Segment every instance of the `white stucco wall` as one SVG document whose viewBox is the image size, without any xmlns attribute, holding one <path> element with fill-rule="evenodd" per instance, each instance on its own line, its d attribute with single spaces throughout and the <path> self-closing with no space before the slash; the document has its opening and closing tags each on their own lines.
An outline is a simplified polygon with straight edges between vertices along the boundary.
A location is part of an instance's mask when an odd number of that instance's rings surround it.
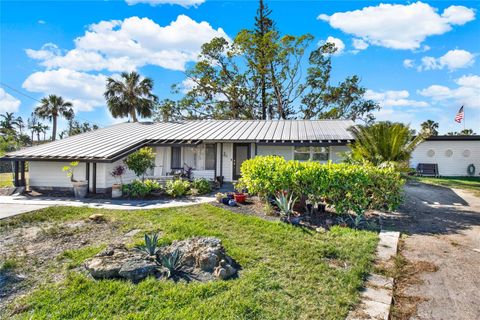
<svg viewBox="0 0 480 320">
<path fill-rule="evenodd" d="M 69 177 L 67 177 L 66 172 L 62 172 L 62 168 L 70 164 L 67 162 L 56 162 L 31 161 L 29 164 L 29 185 L 35 187 L 50 187 L 71 188 L 72 184 Z M 84 180 L 86 171 L 85 164 L 81 163 L 75 168 L 74 175 L 74 179 L 79 180 Z"/>
<path fill-rule="evenodd" d="M 293 146 L 276 146 L 260 145 L 258 146 L 257 147 L 257 155 L 262 156 L 273 155 L 277 155 L 282 157 L 286 159 L 287 160 L 292 160 L 293 158 Z"/>
<path fill-rule="evenodd" d="M 474 164 L 476 168 L 476 174 L 478 177 L 480 170 L 480 141 L 425 141 L 418 146 L 414 151 L 409 165 L 413 168 L 417 168 L 418 163 L 438 163 L 439 174 L 443 176 L 467 176 L 467 168 L 469 164 Z M 429 156 L 429 150 L 433 150 L 434 154 L 433 156 Z M 451 156 L 447 155 L 447 150 L 451 150 Z M 464 153 L 470 153 L 469 156 L 464 155 Z"/>
</svg>

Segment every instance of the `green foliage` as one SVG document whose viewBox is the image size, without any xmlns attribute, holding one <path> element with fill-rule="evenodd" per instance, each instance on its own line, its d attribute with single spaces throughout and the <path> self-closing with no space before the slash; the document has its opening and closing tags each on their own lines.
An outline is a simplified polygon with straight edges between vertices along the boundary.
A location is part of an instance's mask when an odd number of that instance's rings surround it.
<svg viewBox="0 0 480 320">
<path fill-rule="evenodd" d="M 0 266 L 0 271 L 8 271 L 14 269 L 18 266 L 18 262 L 16 260 L 12 259 L 5 259 Z"/>
<path fill-rule="evenodd" d="M 211 184 L 207 179 L 203 178 L 196 178 L 191 182 L 191 186 L 189 186 L 193 189 L 197 189 L 199 194 L 206 194 L 211 192 L 212 191 Z"/>
<path fill-rule="evenodd" d="M 61 96 L 53 95 L 53 94 L 41 99 L 41 103 L 34 111 L 35 115 L 42 119 L 47 119 L 52 121 L 52 141 L 56 140 L 57 132 L 57 121 L 58 117 L 63 117 L 68 120 L 72 119 L 74 116 L 73 105 L 71 102 L 65 101 Z"/>
<path fill-rule="evenodd" d="M 414 137 L 408 126 L 401 123 L 394 123 L 386 121 L 367 126 L 359 125 L 351 129 L 355 137 L 355 141 L 351 146 L 351 158 L 355 161 L 366 161 L 377 166 L 383 165 L 384 166 L 391 164 L 400 170 L 404 170 L 408 168 L 408 163 L 412 153 L 416 146 L 424 140 L 428 135 L 424 132 Z"/>
<path fill-rule="evenodd" d="M 79 162 L 77 161 L 72 161 L 68 166 L 64 166 L 62 169 L 62 171 L 66 172 L 67 176 L 72 180 L 70 181 L 75 181 L 74 178 L 74 170 L 79 164 Z"/>
<path fill-rule="evenodd" d="M 432 120 L 428 120 L 422 123 L 421 124 L 421 129 L 424 134 L 431 136 L 437 136 L 438 134 L 438 130 L 439 126 L 438 122 L 436 122 Z"/>
<path fill-rule="evenodd" d="M 243 162 L 241 169 L 243 182 L 250 192 L 262 195 L 273 195 L 279 191 L 287 190 L 299 197 L 303 196 L 315 202 L 324 201 L 335 208 L 337 213 L 345 213 L 352 211 L 358 214 L 362 214 L 369 209 L 383 209 L 394 210 L 402 201 L 402 189 L 404 182 L 399 173 L 391 167 L 382 168 L 369 165 L 335 164 L 331 163 L 325 164 L 314 162 L 287 161 L 281 157 L 275 156 L 258 156 Z"/>
<path fill-rule="evenodd" d="M 144 237 L 144 245 L 138 246 L 137 245 L 136 249 L 147 254 L 151 256 L 155 255 L 158 251 L 159 247 L 158 246 L 158 235 L 157 233 L 153 233 L 152 235 L 145 234 Z"/>
<path fill-rule="evenodd" d="M 133 153 L 127 156 L 127 157 L 124 161 L 128 168 L 133 171 L 136 175 L 144 180 L 144 177 L 147 171 L 155 167 L 155 154 L 152 148 L 148 147 L 144 147 Z"/>
<path fill-rule="evenodd" d="M 133 180 L 130 184 L 126 184 L 122 185 L 122 189 L 123 193 L 132 198 L 143 198 L 152 192 L 157 191 L 162 189 L 161 185 L 157 181 L 148 179 L 143 181 L 139 180 Z"/>
<path fill-rule="evenodd" d="M 177 249 L 172 252 L 161 256 L 158 262 L 163 267 L 163 271 L 165 272 L 164 276 L 176 280 L 183 279 L 189 281 L 193 279 L 192 275 L 182 266 L 183 256 L 182 252 Z"/>
<path fill-rule="evenodd" d="M 180 197 L 186 195 L 188 191 L 190 188 L 190 182 L 186 180 L 180 179 L 176 179 L 172 180 L 169 180 L 166 182 L 165 193 L 173 197 Z"/>
<path fill-rule="evenodd" d="M 282 216 L 287 217 L 287 219 L 290 219 L 291 215 L 293 212 L 293 207 L 295 203 L 298 198 L 294 198 L 294 197 L 293 193 L 289 195 L 282 191 L 281 190 L 277 196 L 276 195 L 275 202 L 276 204 L 280 210 Z"/>
</svg>

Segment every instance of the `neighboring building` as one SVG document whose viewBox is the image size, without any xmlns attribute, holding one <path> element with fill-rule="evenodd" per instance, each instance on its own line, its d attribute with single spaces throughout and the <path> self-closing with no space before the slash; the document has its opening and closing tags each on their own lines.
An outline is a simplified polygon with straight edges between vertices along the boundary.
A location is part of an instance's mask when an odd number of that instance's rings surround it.
<svg viewBox="0 0 480 320">
<path fill-rule="evenodd" d="M 468 176 L 467 167 L 472 164 L 475 168 L 475 175 L 479 177 L 480 169 L 480 136 L 432 136 L 417 146 L 413 153 L 410 163 L 412 168 L 416 168 L 419 163 L 438 164 L 438 174 L 441 176 Z"/>
<path fill-rule="evenodd" d="M 92 192 L 106 192 L 115 181 L 109 174 L 127 155 L 144 146 L 151 146 L 156 153 L 155 168 L 149 173 L 149 177 L 158 178 L 170 175 L 175 171 L 187 167 L 193 168 L 193 177 L 204 177 L 211 180 L 222 176 L 224 181 L 236 181 L 240 176 L 240 167 L 243 161 L 256 155 L 279 155 L 289 159 L 340 162 L 340 152 L 348 151 L 347 144 L 354 139 L 348 128 L 354 125 L 353 121 L 342 120 L 199 120 L 158 123 L 124 123 L 6 154 L 1 160 L 14 161 L 17 172 L 17 185 L 22 185 L 25 161 L 29 161 L 29 184 L 32 188 L 66 190 L 73 186 L 61 168 L 70 162 L 79 161 L 79 165 L 75 170 L 75 180 L 89 180 L 89 187 Z M 136 178 L 132 172 L 128 172 L 123 178 L 124 183 Z"/>
</svg>

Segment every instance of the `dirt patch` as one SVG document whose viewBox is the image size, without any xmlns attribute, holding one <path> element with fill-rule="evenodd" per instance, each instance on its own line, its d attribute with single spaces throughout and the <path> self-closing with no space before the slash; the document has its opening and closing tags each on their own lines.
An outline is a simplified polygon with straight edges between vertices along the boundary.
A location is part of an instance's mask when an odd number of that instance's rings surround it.
<svg viewBox="0 0 480 320">
<path fill-rule="evenodd" d="M 69 250 L 80 250 L 93 246 L 98 247 L 115 241 L 128 241 L 136 232 L 124 233 L 119 222 L 107 220 L 96 221 L 88 220 L 78 220 L 61 223 L 43 222 L 37 222 L 6 228 L 0 231 L 0 261 L 11 261 L 12 267 L 5 270 L 0 270 L 0 314 L 5 311 L 8 304 L 17 297 L 26 294 L 42 284 L 56 282 L 63 280 L 65 276 L 65 272 L 51 272 L 51 266 L 61 264 L 61 270 L 68 267 L 69 259 L 63 259 L 62 254 Z"/>
</svg>

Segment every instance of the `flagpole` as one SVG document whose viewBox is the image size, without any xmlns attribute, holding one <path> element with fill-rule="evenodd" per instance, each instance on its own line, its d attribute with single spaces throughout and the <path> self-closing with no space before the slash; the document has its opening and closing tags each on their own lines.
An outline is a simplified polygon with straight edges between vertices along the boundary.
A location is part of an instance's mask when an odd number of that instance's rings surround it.
<svg viewBox="0 0 480 320">
<path fill-rule="evenodd" d="M 466 116 L 465 109 L 467 108 L 463 107 L 464 118 L 463 119 L 463 128 L 465 132 L 465 128 Z"/>
</svg>

